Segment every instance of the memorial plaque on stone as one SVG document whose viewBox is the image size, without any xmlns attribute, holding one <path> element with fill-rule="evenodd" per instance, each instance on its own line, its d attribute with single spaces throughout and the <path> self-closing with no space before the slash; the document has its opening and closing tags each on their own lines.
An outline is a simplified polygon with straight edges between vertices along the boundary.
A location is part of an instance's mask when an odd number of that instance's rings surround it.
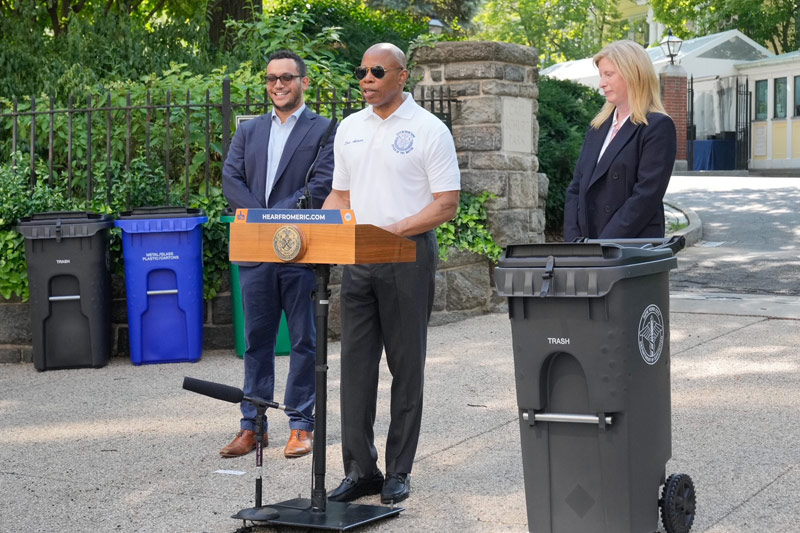
<svg viewBox="0 0 800 533">
<path fill-rule="evenodd" d="M 503 103 L 502 126 L 502 143 L 504 151 L 532 153 L 533 149 L 533 135 L 532 126 L 533 114 L 532 101 L 527 99 L 508 97 L 503 97 Z"/>
</svg>

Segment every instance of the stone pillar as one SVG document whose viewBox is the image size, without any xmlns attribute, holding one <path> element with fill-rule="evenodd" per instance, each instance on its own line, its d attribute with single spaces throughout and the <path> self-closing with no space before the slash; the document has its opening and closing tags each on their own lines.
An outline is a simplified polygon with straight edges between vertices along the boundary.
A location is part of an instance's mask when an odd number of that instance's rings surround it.
<svg viewBox="0 0 800 533">
<path fill-rule="evenodd" d="M 676 128 L 677 138 L 677 150 L 675 166 L 676 170 L 688 170 L 687 153 L 688 98 L 687 72 L 680 66 L 669 64 L 660 73 L 661 94 L 666 112 L 673 120 Z"/>
<path fill-rule="evenodd" d="M 515 44 L 495 42 L 442 42 L 431 48 L 418 48 L 414 59 L 416 66 L 410 75 L 425 87 L 446 87 L 460 100 L 453 112 L 453 133 L 462 173 L 462 189 L 474 194 L 490 191 L 498 197 L 487 202 L 490 229 L 500 247 L 515 243 L 544 242 L 544 205 L 540 200 L 539 183 L 544 177 L 537 174 L 538 124 L 536 117 L 538 112 L 538 52 L 533 48 Z"/>
</svg>

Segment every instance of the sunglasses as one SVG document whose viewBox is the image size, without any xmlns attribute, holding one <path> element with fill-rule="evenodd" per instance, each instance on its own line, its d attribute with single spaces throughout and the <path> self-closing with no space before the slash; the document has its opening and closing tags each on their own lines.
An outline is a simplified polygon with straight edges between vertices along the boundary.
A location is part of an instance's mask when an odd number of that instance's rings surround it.
<svg viewBox="0 0 800 533">
<path fill-rule="evenodd" d="M 354 74 L 357 79 L 361 80 L 366 77 L 367 73 L 371 72 L 376 79 L 380 79 L 384 77 L 387 71 L 394 70 L 406 70 L 402 67 L 394 68 L 387 69 L 381 66 L 366 67 L 360 66 L 355 68 Z"/>
<path fill-rule="evenodd" d="M 286 73 L 279 76 L 271 75 L 267 75 L 266 79 L 268 84 L 272 85 L 276 83 L 279 78 L 284 85 L 291 83 L 294 78 L 301 78 L 302 76 L 298 74 L 297 75 Z"/>
</svg>

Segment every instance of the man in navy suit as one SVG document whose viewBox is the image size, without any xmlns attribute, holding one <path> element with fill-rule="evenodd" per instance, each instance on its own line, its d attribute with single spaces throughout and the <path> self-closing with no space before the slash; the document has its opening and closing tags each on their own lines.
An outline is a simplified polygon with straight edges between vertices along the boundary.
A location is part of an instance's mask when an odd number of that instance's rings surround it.
<svg viewBox="0 0 800 533">
<path fill-rule="evenodd" d="M 331 121 L 312 112 L 304 105 L 304 92 L 309 84 L 304 61 L 295 53 L 283 50 L 270 55 L 267 67 L 267 90 L 273 105 L 272 112 L 242 123 L 235 133 L 223 170 L 223 191 L 232 208 L 255 208 L 295 209 L 306 188 L 306 176 L 313 165 L 307 186 L 310 193 L 305 206 L 319 209 L 331 189 L 333 166 L 333 134 L 326 135 Z M 302 264 L 246 263 L 239 266 L 245 321 L 244 394 L 272 401 L 274 386 L 274 349 L 282 312 L 286 314 L 292 346 L 284 403 L 297 410 L 288 415 L 291 434 L 284 452 L 287 458 L 303 456 L 311 451 L 314 425 L 313 412 L 315 397 L 314 371 L 316 330 L 312 294 L 315 284 L 313 270 Z M 232 442 L 219 451 L 222 457 L 238 457 L 255 449 L 256 408 L 248 402 L 241 402 L 241 428 Z"/>
</svg>

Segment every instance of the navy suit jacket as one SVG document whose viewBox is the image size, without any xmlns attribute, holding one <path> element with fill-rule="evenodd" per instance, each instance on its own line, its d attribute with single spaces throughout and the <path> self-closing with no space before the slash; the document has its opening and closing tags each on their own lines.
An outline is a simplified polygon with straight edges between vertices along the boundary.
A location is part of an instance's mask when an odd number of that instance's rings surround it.
<svg viewBox="0 0 800 533">
<path fill-rule="evenodd" d="M 593 238 L 629 238 L 664 237 L 665 230 L 663 200 L 673 168 L 677 145 L 676 130 L 671 117 L 658 113 L 647 113 L 648 125 L 635 125 L 628 119 L 619 130 L 598 162 L 598 156 L 612 122 L 611 116 L 599 129 L 589 128 L 577 163 L 572 182 L 567 189 L 564 212 L 564 238 L 568 243 L 579 237 Z"/>
<path fill-rule="evenodd" d="M 295 209 L 297 201 L 304 191 L 306 174 L 319 149 L 321 142 L 330 123 L 329 119 L 319 116 L 306 108 L 300 116 L 286 142 L 268 201 L 266 199 L 266 179 L 268 155 L 268 146 L 271 127 L 271 114 L 265 114 L 240 124 L 233 138 L 223 169 L 223 192 L 232 208 L 260 208 Z M 308 206 L 319 210 L 331 189 L 334 161 L 333 154 L 333 132 L 322 149 L 308 184 L 311 200 Z"/>
</svg>

